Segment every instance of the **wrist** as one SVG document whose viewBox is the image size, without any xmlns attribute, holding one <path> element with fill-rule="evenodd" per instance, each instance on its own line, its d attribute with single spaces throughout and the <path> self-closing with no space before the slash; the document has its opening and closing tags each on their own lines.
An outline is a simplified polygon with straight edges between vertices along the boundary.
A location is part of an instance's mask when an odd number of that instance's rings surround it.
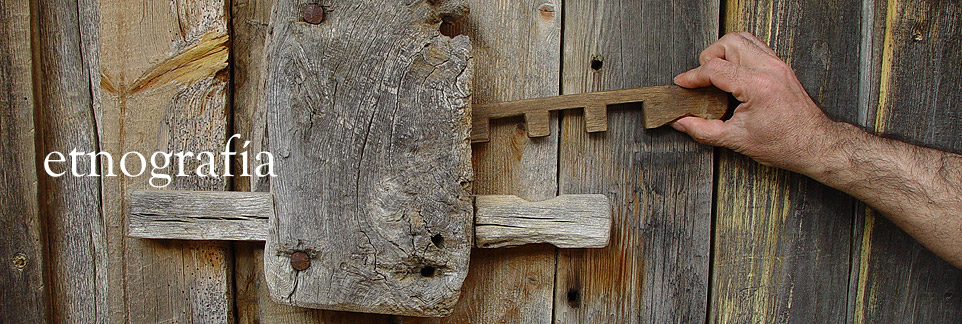
<svg viewBox="0 0 962 324">
<path fill-rule="evenodd" d="M 799 170 L 795 171 L 808 176 L 820 182 L 833 186 L 844 179 L 844 175 L 851 167 L 851 160 L 847 157 L 851 155 L 852 146 L 860 131 L 856 126 L 846 123 L 827 120 L 816 129 L 810 147 L 810 154 L 803 162 Z"/>
</svg>

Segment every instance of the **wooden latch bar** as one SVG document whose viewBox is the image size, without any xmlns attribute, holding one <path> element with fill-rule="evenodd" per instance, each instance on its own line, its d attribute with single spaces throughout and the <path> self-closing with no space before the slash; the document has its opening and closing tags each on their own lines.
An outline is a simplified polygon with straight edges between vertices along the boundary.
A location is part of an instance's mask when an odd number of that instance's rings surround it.
<svg viewBox="0 0 962 324">
<path fill-rule="evenodd" d="M 269 219 L 274 216 L 273 200 L 268 192 L 228 192 L 161 190 L 137 190 L 130 194 L 128 234 L 133 237 L 158 239 L 253 241 L 266 241 L 268 234 Z M 475 196 L 474 245 L 480 248 L 496 248 L 548 242 L 560 248 L 599 248 L 607 246 L 610 237 L 611 213 L 608 197 L 598 194 L 565 194 L 545 201 L 531 202 L 512 195 L 487 195 Z"/>
<path fill-rule="evenodd" d="M 490 120 L 523 115 L 529 137 L 542 137 L 550 134 L 549 122 L 551 111 L 580 108 L 584 109 L 585 128 L 587 132 L 598 132 L 607 131 L 607 105 L 642 102 L 644 128 L 656 128 L 682 117 L 689 116 L 716 119 L 723 117 L 727 109 L 728 94 L 714 87 L 694 89 L 687 89 L 672 85 L 628 89 L 556 96 L 487 104 L 473 105 L 471 137 L 471 142 L 488 142 L 489 136 Z"/>
</svg>

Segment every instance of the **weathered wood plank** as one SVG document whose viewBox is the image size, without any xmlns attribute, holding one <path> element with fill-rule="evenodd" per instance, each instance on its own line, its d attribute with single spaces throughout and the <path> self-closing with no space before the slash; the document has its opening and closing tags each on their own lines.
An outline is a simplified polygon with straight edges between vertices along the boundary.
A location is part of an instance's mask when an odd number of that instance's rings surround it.
<svg viewBox="0 0 962 324">
<path fill-rule="evenodd" d="M 562 0 L 493 2 L 482 0 L 469 0 L 470 14 L 448 27 L 449 34 L 467 34 L 472 40 L 475 71 L 473 98 L 475 104 L 558 95 L 561 54 L 560 44 Z M 462 296 L 451 316 L 432 322 L 456 323 L 551 323 L 555 254 L 555 248 L 549 245 L 530 245 L 509 249 L 473 249 L 469 274 L 462 288 Z M 552 113 L 548 137 L 529 139 L 520 118 L 495 121 L 491 124 L 490 142 L 472 145 L 475 179 L 473 186 L 474 194 L 512 194 L 528 200 L 544 200 L 557 196 L 557 117 Z"/>
<path fill-rule="evenodd" d="M 450 314 L 466 275 L 471 242 L 470 161 L 469 131 L 471 75 L 468 37 L 448 38 L 437 31 L 443 17 L 462 15 L 467 10 L 456 1 L 361 1 L 325 4 L 325 18 L 316 24 L 301 16 L 305 6 L 294 0 L 281 0 L 275 5 L 265 52 L 268 57 L 265 99 L 270 149 L 276 156 L 278 175 L 270 180 L 277 218 L 272 218 L 264 256 L 267 283 L 275 300 L 303 307 L 422 316 L 441 316 Z M 300 270 L 291 266 L 291 256 L 306 252 L 314 265 Z M 443 235 L 444 245 L 433 244 L 431 236 Z"/>
<path fill-rule="evenodd" d="M 704 322 L 707 306 L 712 187 L 712 148 L 697 144 L 681 134 L 668 129 L 643 130 L 643 113 L 634 109 L 608 110 L 608 133 L 586 134 L 582 114 L 567 112 L 563 114 L 561 129 L 560 193 L 599 193 L 607 195 L 612 201 L 614 231 L 608 248 L 593 250 L 559 250 L 554 308 L 556 322 L 573 323 Z M 636 1 L 626 3 L 572 0 L 565 3 L 563 90 L 565 94 L 667 84 L 675 74 L 696 66 L 698 53 L 718 37 L 719 1 L 686 2 Z"/>
<path fill-rule="evenodd" d="M 725 150 L 719 150 L 711 307 L 710 321 L 727 322 L 844 322 L 849 272 L 852 216 L 858 203 L 850 197 L 801 175 L 760 165 L 747 157 Z M 749 31 L 768 43 L 778 55 L 789 63 L 815 102 L 834 118 L 853 122 L 857 121 L 860 18 L 860 0 L 779 2 L 740 0 L 726 2 L 725 32 Z"/>
<path fill-rule="evenodd" d="M 137 151 L 149 156 L 154 152 L 214 152 L 223 150 L 227 138 L 228 32 L 224 0 L 158 2 L 138 2 L 102 0 L 100 4 L 100 55 L 102 122 L 98 123 L 102 149 L 118 158 L 126 152 Z M 231 322 L 233 315 L 230 245 L 224 242 L 159 241 L 128 237 L 124 215 L 127 195 L 135 190 L 148 189 L 150 176 L 136 177 L 103 177 L 103 207 L 110 251 L 110 311 L 117 321 L 140 322 Z M 175 177 L 167 189 L 227 190 L 225 177 Z M 187 171 L 197 169 L 196 160 L 186 166 Z M 218 163 L 215 172 L 223 174 L 222 166 Z"/>
<path fill-rule="evenodd" d="M 266 107 L 262 105 L 264 68 L 266 59 L 263 50 L 274 0 L 242 0 L 231 2 L 232 16 L 231 48 L 233 79 L 232 105 L 233 131 L 252 142 L 246 149 L 255 152 L 266 150 L 268 139 L 266 132 Z M 234 243 L 235 263 L 235 288 L 237 317 L 238 323 L 284 323 L 288 324 L 307 323 L 385 323 L 392 321 L 393 316 L 309 309 L 276 303 L 271 298 L 266 285 L 263 268 L 264 243 L 239 243 Z M 269 192 L 269 177 L 234 177 L 233 189 L 260 192 Z M 242 143 L 236 143 L 235 148 L 240 152 Z"/>
<path fill-rule="evenodd" d="M 130 196 L 128 219 L 128 234 L 133 237 L 163 239 L 216 240 L 265 241 L 268 233 L 268 220 L 274 213 L 272 200 L 269 193 L 232 192 L 176 191 L 161 191 L 133 191 Z"/>
<path fill-rule="evenodd" d="M 564 95 L 478 105 L 473 106 L 471 142 L 486 142 L 488 138 L 490 120 L 494 119 L 524 115 L 529 137 L 547 136 L 549 112 L 568 109 L 583 108 L 585 116 L 585 127 L 588 132 L 607 131 L 606 109 L 608 105 L 631 103 L 644 103 L 639 105 L 643 110 L 643 124 L 645 128 L 656 128 L 685 116 L 695 116 L 712 119 L 721 119 L 727 110 L 728 95 L 713 87 L 697 89 L 687 89 L 671 85 Z"/>
<path fill-rule="evenodd" d="M 132 192 L 129 204 L 129 235 L 136 237 L 162 239 L 264 241 L 268 235 L 268 221 L 274 214 L 273 202 L 269 193 L 241 192 L 224 192 L 147 190 Z M 483 195 L 475 197 L 474 231 L 476 236 L 475 243 L 480 248 L 496 248 L 538 243 L 547 243 L 563 248 L 599 248 L 608 245 L 611 217 L 608 198 L 603 195 L 564 195 L 543 201 L 530 202 L 513 195 Z M 432 243 L 440 247 L 444 244 L 443 236 L 439 234 L 431 237 Z"/>
<path fill-rule="evenodd" d="M 879 23 L 873 31 L 880 57 L 872 57 L 880 63 L 876 70 L 879 83 L 870 84 L 868 121 L 869 127 L 879 134 L 913 143 L 962 154 L 962 109 L 960 109 L 962 80 L 962 4 L 950 1 L 890 1 L 874 1 L 873 15 Z M 962 271 L 937 257 L 881 215 L 868 211 L 865 215 L 864 227 L 855 228 L 861 235 L 857 272 L 853 318 L 856 323 L 956 323 L 962 320 Z"/>
<path fill-rule="evenodd" d="M 44 176 L 42 171 L 38 174 L 35 161 L 34 124 L 33 62 L 31 48 L 30 1 L 17 0 L 0 2 L 0 21 L 4 21 L 0 33 L 0 124 L 0 178 L 4 182 L 0 192 L 0 254 L 3 264 L 0 268 L 0 291 L 4 291 L 0 303 L 0 322 L 11 323 L 39 323 L 48 321 L 47 303 L 44 297 L 43 250 L 36 178 Z"/>
<path fill-rule="evenodd" d="M 108 293 L 107 230 L 101 213 L 100 182 L 97 178 L 67 175 L 55 178 L 39 174 L 41 211 L 45 221 L 45 233 L 47 240 L 45 263 L 49 285 L 50 321 L 104 322 L 108 320 Z M 73 150 L 90 152 L 98 150 L 95 113 L 96 105 L 92 97 L 92 77 L 89 72 L 96 63 L 96 55 L 84 51 L 89 43 L 96 40 L 96 33 L 90 33 L 90 28 L 97 25 L 86 13 L 92 4 L 86 1 L 73 2 L 39 1 L 37 5 L 37 54 L 40 60 L 38 99 L 40 103 L 37 124 L 40 133 L 39 144 L 40 157 L 56 151 L 66 154 Z M 80 170 L 89 170 L 91 164 L 88 159 L 80 159 Z M 54 165 L 55 172 L 70 171 L 67 165 Z"/>
<path fill-rule="evenodd" d="M 611 214 L 609 200 L 603 195 L 589 195 L 563 195 L 544 201 L 530 202 L 513 195 L 485 195 L 475 197 L 475 246 L 483 248 L 494 248 L 515 246 L 536 243 L 548 243 L 561 248 L 600 248 L 608 245 L 611 227 Z"/>
</svg>

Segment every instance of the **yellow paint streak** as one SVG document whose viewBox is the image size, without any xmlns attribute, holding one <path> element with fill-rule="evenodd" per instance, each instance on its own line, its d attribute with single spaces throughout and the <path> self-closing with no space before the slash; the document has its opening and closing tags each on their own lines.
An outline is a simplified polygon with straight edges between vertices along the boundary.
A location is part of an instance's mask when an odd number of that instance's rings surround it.
<svg viewBox="0 0 962 324">
<path fill-rule="evenodd" d="M 865 216 L 865 223 L 863 229 L 863 236 L 862 236 L 859 262 L 858 287 L 856 294 L 856 301 L 854 319 L 854 323 L 863 323 L 865 311 L 865 298 L 864 294 L 867 293 L 867 285 L 871 251 L 871 239 L 875 224 L 875 215 L 871 210 L 867 210 Z"/>
<path fill-rule="evenodd" d="M 876 114 L 874 129 L 877 134 L 884 130 L 884 123 L 886 114 L 888 91 L 891 81 L 891 75 L 893 63 L 894 49 L 894 28 L 895 17 L 898 13 L 898 0 L 889 0 L 887 3 L 886 15 L 885 32 L 883 43 L 883 50 L 881 64 L 879 98 Z"/>
<path fill-rule="evenodd" d="M 211 32 L 203 36 L 201 42 L 177 55 L 153 67 L 144 73 L 126 92 L 126 94 L 149 90 L 173 82 L 188 84 L 207 78 L 226 68 L 228 64 L 228 46 L 229 38 L 227 34 Z"/>
</svg>

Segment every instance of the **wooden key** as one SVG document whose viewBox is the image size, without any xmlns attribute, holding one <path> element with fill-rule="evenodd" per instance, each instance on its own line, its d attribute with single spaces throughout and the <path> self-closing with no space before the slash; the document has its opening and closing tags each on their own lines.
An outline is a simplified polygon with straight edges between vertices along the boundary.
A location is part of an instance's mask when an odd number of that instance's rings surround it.
<svg viewBox="0 0 962 324">
<path fill-rule="evenodd" d="M 628 103 L 642 103 L 644 128 L 657 128 L 684 116 L 695 116 L 712 119 L 720 119 L 727 112 L 728 94 L 713 87 L 694 89 L 687 89 L 672 85 L 629 89 L 557 96 L 478 105 L 473 106 L 471 142 L 488 142 L 490 120 L 523 115 L 529 137 L 540 137 L 549 135 L 550 111 L 567 109 L 584 108 L 586 132 L 598 132 L 607 131 L 607 105 Z"/>
</svg>

